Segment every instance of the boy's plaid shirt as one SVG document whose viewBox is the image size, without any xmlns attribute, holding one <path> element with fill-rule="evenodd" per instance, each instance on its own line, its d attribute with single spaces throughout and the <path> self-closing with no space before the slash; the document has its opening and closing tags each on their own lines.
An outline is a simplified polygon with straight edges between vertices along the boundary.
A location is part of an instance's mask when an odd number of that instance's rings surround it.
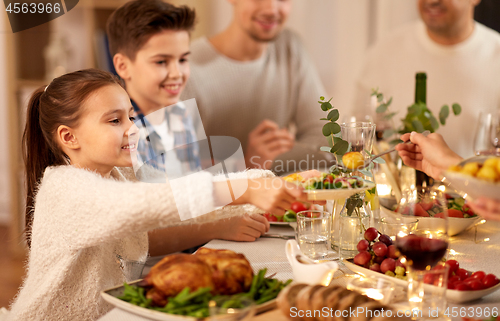
<svg viewBox="0 0 500 321">
<path fill-rule="evenodd" d="M 165 118 L 168 124 L 169 131 L 174 137 L 174 150 L 169 151 L 165 151 L 159 134 L 157 133 L 133 100 L 132 103 L 136 118 L 135 123 L 139 130 L 139 140 L 137 148 L 138 161 L 141 163 L 146 163 L 159 170 L 165 171 L 165 152 L 175 152 L 177 157 L 181 164 L 183 173 L 187 173 L 200 170 L 199 149 L 194 128 L 193 123 L 185 107 L 180 103 L 164 108 L 165 112 Z"/>
</svg>

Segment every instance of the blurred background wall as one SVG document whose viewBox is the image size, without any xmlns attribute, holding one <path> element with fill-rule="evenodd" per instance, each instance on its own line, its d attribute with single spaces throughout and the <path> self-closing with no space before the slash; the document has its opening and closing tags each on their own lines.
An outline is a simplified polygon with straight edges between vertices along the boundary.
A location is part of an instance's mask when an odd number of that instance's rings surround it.
<svg viewBox="0 0 500 321">
<path fill-rule="evenodd" d="M 66 72 L 91 67 L 105 67 L 106 62 L 103 53 L 105 46 L 103 42 L 106 20 L 113 10 L 127 1 L 120 0 L 80 0 L 79 4 L 69 12 L 47 24 L 13 34 L 4 9 L 0 14 L 0 223 L 15 225 L 15 230 L 20 231 L 23 225 L 23 201 L 22 163 L 20 156 L 20 145 L 22 130 L 24 126 L 24 112 L 29 95 L 35 88 L 47 84 L 52 75 L 47 71 L 44 53 L 49 47 L 65 52 L 66 58 L 60 69 Z M 342 112 L 349 110 L 354 81 L 366 50 L 373 43 L 399 26 L 417 19 L 416 0 L 291 0 L 294 5 L 287 26 L 299 33 L 320 74 L 327 91 L 324 96 L 333 97 L 332 103 Z M 184 4 L 196 8 L 198 15 L 198 23 L 192 39 L 204 35 L 211 36 L 223 30 L 229 23 L 232 17 L 232 6 L 225 0 L 171 0 L 175 5 Z M 316 97 L 310 97 L 314 105 Z"/>
</svg>

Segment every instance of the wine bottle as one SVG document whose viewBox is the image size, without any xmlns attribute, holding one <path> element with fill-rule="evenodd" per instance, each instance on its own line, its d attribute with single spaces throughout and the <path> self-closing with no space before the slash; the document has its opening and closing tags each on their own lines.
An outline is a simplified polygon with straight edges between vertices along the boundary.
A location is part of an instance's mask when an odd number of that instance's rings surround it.
<svg viewBox="0 0 500 321">
<path fill-rule="evenodd" d="M 426 104 L 426 81 L 427 77 L 426 73 L 422 72 L 416 73 L 415 97 L 415 103 L 422 103 Z"/>
<path fill-rule="evenodd" d="M 415 75 L 416 80 L 415 87 L 415 103 L 420 103 L 426 104 L 426 84 L 427 76 L 425 72 L 420 72 Z M 416 186 L 429 186 L 433 184 L 433 179 L 427 175 L 423 172 L 416 170 Z"/>
</svg>

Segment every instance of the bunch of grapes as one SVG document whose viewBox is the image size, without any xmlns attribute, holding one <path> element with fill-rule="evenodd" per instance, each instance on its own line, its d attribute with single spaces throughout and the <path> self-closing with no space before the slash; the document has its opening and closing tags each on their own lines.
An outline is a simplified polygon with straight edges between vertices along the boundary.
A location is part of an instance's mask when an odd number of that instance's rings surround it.
<svg viewBox="0 0 500 321">
<path fill-rule="evenodd" d="M 406 267 L 404 263 L 402 263 L 397 250 L 390 237 L 380 233 L 375 228 L 371 227 L 364 232 L 364 239 L 357 244 L 357 249 L 359 252 L 354 258 L 354 263 L 358 265 L 374 271 L 406 280 Z"/>
</svg>

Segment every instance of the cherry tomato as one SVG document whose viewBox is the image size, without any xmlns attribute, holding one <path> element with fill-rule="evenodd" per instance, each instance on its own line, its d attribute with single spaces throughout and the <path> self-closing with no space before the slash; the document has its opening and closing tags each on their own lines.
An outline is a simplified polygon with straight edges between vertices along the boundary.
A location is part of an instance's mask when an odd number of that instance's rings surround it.
<svg viewBox="0 0 500 321">
<path fill-rule="evenodd" d="M 296 201 L 291 204 L 291 210 L 295 212 L 296 213 L 303 211 L 306 211 L 308 208 L 301 202 Z"/>
<path fill-rule="evenodd" d="M 450 273 L 454 273 L 456 274 L 459 268 L 459 263 L 455 260 L 449 260 L 444 263 L 450 267 Z"/>
<path fill-rule="evenodd" d="M 461 281 L 462 281 L 468 278 L 469 276 L 469 272 L 466 270 L 461 268 L 460 267 L 456 273 L 457 277 L 458 275 Z"/>
<path fill-rule="evenodd" d="M 481 290 L 485 288 L 484 284 L 480 281 L 476 279 L 473 279 L 469 284 L 472 290 Z"/>
<path fill-rule="evenodd" d="M 263 215 L 269 222 L 271 214 L 269 213 L 264 213 Z"/>
<path fill-rule="evenodd" d="M 472 289 L 469 286 L 462 282 L 456 282 L 455 285 L 455 290 L 462 291 L 469 291 Z"/>
<path fill-rule="evenodd" d="M 269 222 L 276 222 L 278 221 L 277 217 L 271 214 L 268 219 Z"/>
<path fill-rule="evenodd" d="M 324 180 L 324 182 L 328 182 L 331 183 L 335 180 L 334 179 L 332 175 L 327 175 Z"/>
<path fill-rule="evenodd" d="M 434 282 L 434 275 L 430 274 L 426 274 L 425 276 L 424 274 L 423 282 L 427 284 L 433 284 Z"/>
<path fill-rule="evenodd" d="M 474 272 L 471 276 L 471 278 L 474 278 L 480 280 L 478 281 L 482 281 L 486 275 L 485 272 L 481 271 L 476 271 L 478 272 Z"/>
<path fill-rule="evenodd" d="M 487 274 L 483 279 L 482 281 L 484 286 L 487 288 L 497 285 L 500 281 L 499 280 L 495 275 L 491 274 Z"/>
</svg>

